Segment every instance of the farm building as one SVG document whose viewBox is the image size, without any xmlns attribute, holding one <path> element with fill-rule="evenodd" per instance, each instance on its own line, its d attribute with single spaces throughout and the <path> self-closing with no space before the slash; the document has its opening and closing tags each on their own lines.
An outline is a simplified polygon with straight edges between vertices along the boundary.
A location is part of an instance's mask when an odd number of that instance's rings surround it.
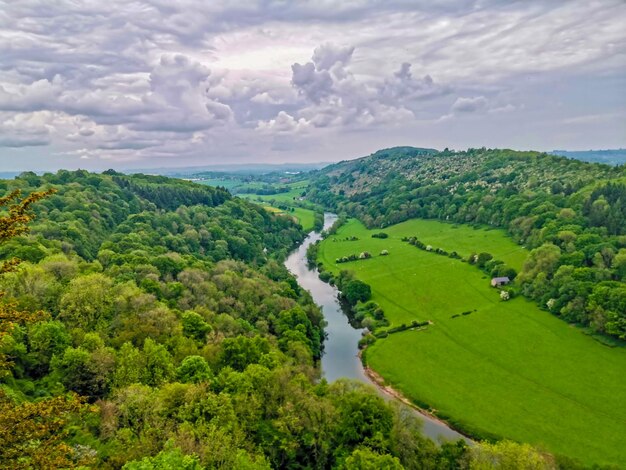
<svg viewBox="0 0 626 470">
<path fill-rule="evenodd" d="M 500 286 L 508 284 L 510 281 L 509 277 L 496 277 L 491 279 L 491 286 L 494 287 L 500 287 Z"/>
</svg>

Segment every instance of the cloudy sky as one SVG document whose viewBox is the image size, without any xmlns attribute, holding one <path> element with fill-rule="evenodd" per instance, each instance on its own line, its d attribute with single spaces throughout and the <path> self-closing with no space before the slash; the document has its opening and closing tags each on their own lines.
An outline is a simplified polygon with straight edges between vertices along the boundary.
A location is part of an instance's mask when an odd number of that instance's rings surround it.
<svg viewBox="0 0 626 470">
<path fill-rule="evenodd" d="M 83 168 L 93 169 L 207 165 L 218 163 L 331 161 L 364 155 L 392 145 L 462 148 L 482 146 L 546 150 L 626 147 L 626 1 L 622 0 L 474 0 L 349 0 L 343 1 L 231 0 L 95 0 L 0 0 L 0 170 Z"/>
</svg>

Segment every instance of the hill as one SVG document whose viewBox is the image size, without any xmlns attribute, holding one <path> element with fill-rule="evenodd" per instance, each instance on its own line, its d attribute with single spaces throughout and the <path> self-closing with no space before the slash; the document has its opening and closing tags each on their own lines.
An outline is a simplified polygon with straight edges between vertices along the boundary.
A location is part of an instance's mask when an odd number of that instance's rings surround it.
<svg viewBox="0 0 626 470">
<path fill-rule="evenodd" d="M 382 228 L 412 218 L 427 218 L 504 228 L 516 242 L 532 250 L 519 276 L 520 292 L 563 319 L 621 339 L 626 339 L 626 200 L 625 168 L 589 163 L 540 153 L 495 149 L 471 149 L 462 152 L 444 151 L 436 153 L 422 149 L 399 148 L 379 152 L 367 157 L 330 166 L 311 175 L 307 198 L 339 213 L 358 218 L 368 227 Z"/>
<path fill-rule="evenodd" d="M 550 152 L 550 154 L 563 156 L 589 162 L 601 163 L 615 165 L 621 165 L 626 164 L 626 149 L 608 149 L 606 150 L 596 150 L 578 151 L 556 150 Z"/>
</svg>

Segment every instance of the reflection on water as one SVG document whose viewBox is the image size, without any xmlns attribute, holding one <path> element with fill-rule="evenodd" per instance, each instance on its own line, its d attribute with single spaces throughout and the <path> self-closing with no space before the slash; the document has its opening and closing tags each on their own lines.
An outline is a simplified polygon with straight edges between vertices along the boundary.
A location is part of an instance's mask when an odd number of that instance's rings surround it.
<svg viewBox="0 0 626 470">
<path fill-rule="evenodd" d="M 321 234 L 311 232 L 300 247 L 287 258 L 285 265 L 290 272 L 296 276 L 300 285 L 310 292 L 315 302 L 322 307 L 324 317 L 327 323 L 326 330 L 327 338 L 324 345 L 324 352 L 321 362 L 322 374 L 330 382 L 340 378 L 348 378 L 374 385 L 365 373 L 358 355 L 358 342 L 361 337 L 361 330 L 354 328 L 349 324 L 347 316 L 343 312 L 337 298 L 338 289 L 320 280 L 316 269 L 308 269 L 306 254 L 307 247 L 321 238 Z M 434 439 L 441 437 L 449 439 L 464 438 L 460 434 L 440 422 L 420 414 L 424 422 L 423 430 L 426 435 Z M 328 229 L 338 217 L 334 214 L 326 213 L 324 219 L 324 229 Z M 383 397 L 390 398 L 377 388 Z"/>
<path fill-rule="evenodd" d="M 296 276 L 300 285 L 311 293 L 314 300 L 322 309 L 327 325 L 325 329 L 327 336 L 324 346 L 324 354 L 322 358 L 322 374 L 330 382 L 343 377 L 369 382 L 365 374 L 360 360 L 358 356 L 358 342 L 361 337 L 361 330 L 353 328 L 342 311 L 337 298 L 337 288 L 319 280 L 317 270 L 310 270 L 307 265 L 306 252 L 308 246 L 321 238 L 321 234 L 311 232 L 302 245 L 288 257 L 285 264 L 289 271 Z M 336 215 L 326 213 L 324 223 L 325 229 L 331 226 L 337 218 Z"/>
</svg>

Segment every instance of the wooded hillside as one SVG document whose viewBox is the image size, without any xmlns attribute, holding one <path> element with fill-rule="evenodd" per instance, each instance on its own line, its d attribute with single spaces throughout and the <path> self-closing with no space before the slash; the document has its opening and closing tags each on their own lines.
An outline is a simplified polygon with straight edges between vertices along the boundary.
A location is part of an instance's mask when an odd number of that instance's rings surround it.
<svg viewBox="0 0 626 470">
<path fill-rule="evenodd" d="M 308 198 L 340 213 L 359 218 L 369 227 L 383 227 L 416 217 L 438 219 L 458 223 L 479 224 L 505 228 L 517 243 L 533 249 L 518 279 L 523 293 L 565 320 L 591 327 L 595 331 L 626 340 L 626 197 L 626 168 L 582 162 L 540 153 L 493 149 L 472 149 L 462 152 L 447 151 L 439 152 L 401 147 L 380 151 L 368 157 L 332 165 L 316 173 L 307 194 Z"/>
</svg>

